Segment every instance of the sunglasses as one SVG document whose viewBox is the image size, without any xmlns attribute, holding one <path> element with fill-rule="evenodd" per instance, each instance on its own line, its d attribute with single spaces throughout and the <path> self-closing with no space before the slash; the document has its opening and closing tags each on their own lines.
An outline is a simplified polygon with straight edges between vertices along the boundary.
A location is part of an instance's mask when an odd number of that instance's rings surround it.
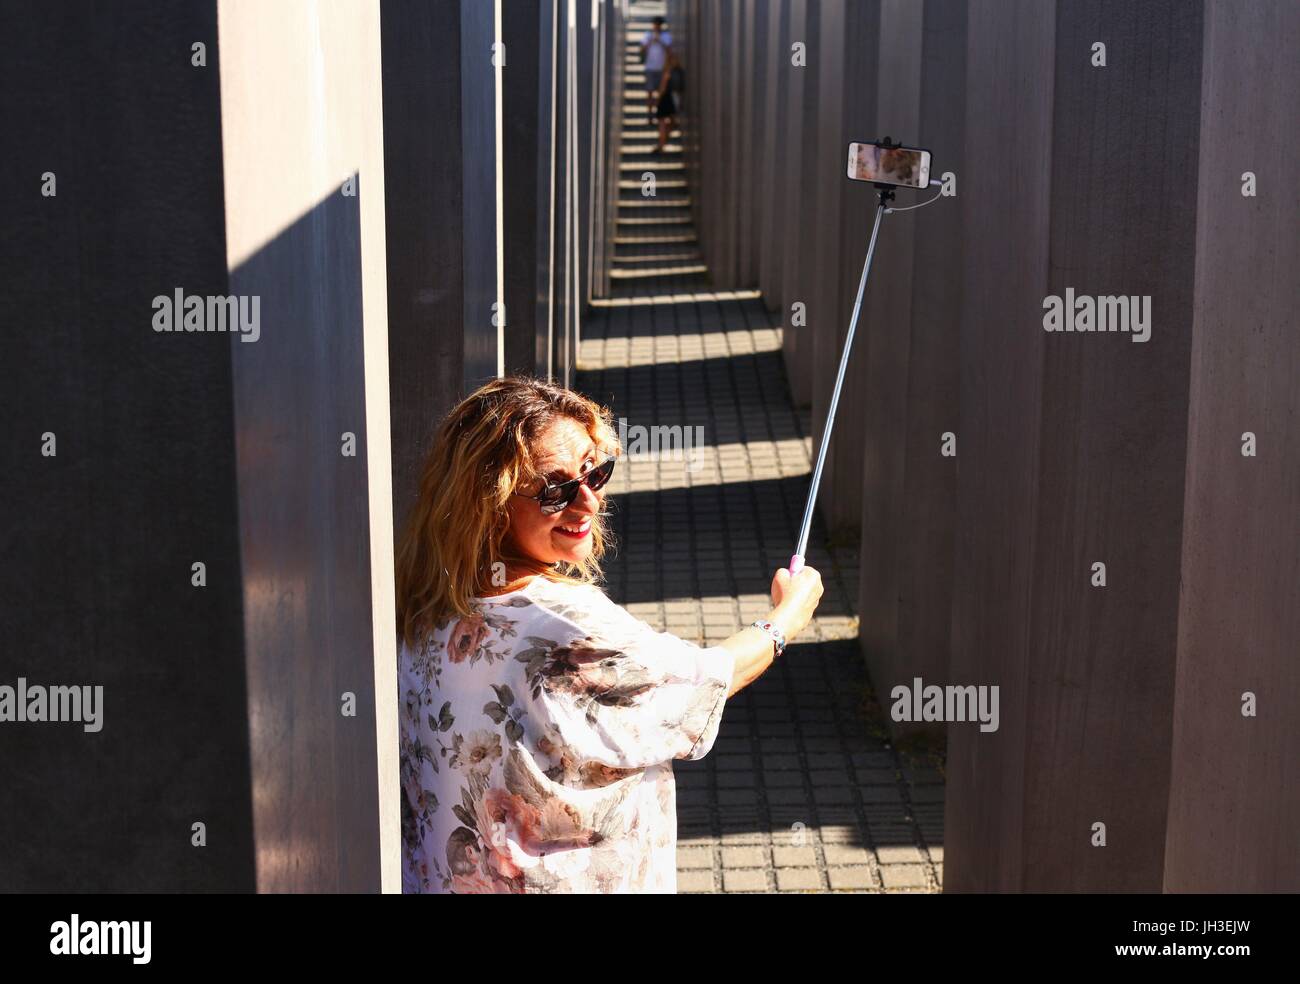
<svg viewBox="0 0 1300 984">
<path fill-rule="evenodd" d="M 580 477 L 554 485 L 548 484 L 536 495 L 528 495 L 518 492 L 512 493 L 523 497 L 538 500 L 543 515 L 553 515 L 569 507 L 579 494 L 580 487 L 585 484 L 595 493 L 606 485 L 611 477 L 617 458 L 612 456 L 598 466 L 594 467 Z"/>
</svg>

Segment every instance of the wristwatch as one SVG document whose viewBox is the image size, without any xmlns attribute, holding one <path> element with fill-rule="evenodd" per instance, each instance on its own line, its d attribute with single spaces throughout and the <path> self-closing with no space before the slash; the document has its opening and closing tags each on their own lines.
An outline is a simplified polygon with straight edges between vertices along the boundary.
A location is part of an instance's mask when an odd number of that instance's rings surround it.
<svg viewBox="0 0 1300 984">
<path fill-rule="evenodd" d="M 773 639 L 774 647 L 774 659 L 781 656 L 786 646 L 786 639 L 783 633 L 772 622 L 764 620 L 756 620 L 750 624 L 751 626 L 759 629 L 768 635 Z"/>
</svg>

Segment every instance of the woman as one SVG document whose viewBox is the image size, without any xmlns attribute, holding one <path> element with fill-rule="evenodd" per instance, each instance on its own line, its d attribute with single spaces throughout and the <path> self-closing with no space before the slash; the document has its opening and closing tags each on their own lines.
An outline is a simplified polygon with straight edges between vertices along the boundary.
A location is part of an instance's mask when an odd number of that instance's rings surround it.
<svg viewBox="0 0 1300 984">
<path fill-rule="evenodd" d="M 779 646 L 807 626 L 823 590 L 817 571 L 776 572 L 768 628 L 747 627 L 716 647 L 704 648 L 653 629 L 610 601 L 595 584 L 606 539 L 602 495 L 620 451 L 608 410 L 569 390 L 538 380 L 510 377 L 489 382 L 460 403 L 442 423 L 423 469 L 418 499 L 397 554 L 397 608 L 400 655 L 403 890 L 409 892 L 675 892 L 675 790 L 671 760 L 704 757 L 716 738 L 726 699 L 759 677 L 773 661 Z"/>
</svg>

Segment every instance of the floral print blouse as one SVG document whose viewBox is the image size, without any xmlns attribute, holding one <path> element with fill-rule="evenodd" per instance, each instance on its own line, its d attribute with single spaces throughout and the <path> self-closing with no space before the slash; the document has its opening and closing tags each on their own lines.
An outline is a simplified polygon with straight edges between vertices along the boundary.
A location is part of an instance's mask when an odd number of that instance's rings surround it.
<svg viewBox="0 0 1300 984">
<path fill-rule="evenodd" d="M 722 647 L 704 648 L 654 629 L 612 602 L 597 586 L 556 582 L 539 575 L 519 590 L 476 601 L 475 617 L 448 619 L 418 652 L 401 646 L 399 672 L 401 741 L 403 892 L 420 893 L 676 892 L 676 813 L 672 759 L 702 759 L 716 739 L 734 667 L 734 656 Z"/>
</svg>

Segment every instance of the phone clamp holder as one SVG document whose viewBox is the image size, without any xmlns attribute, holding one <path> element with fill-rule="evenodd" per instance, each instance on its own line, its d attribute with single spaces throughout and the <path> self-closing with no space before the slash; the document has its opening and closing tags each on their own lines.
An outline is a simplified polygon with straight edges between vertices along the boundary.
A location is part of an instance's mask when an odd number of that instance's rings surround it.
<svg viewBox="0 0 1300 984">
<path fill-rule="evenodd" d="M 876 189 L 879 196 L 879 204 L 882 205 L 895 198 L 894 190 L 896 186 L 875 182 L 872 186 Z M 890 137 L 886 136 L 879 142 L 878 146 L 887 149 L 898 149 L 903 145 L 892 141 Z"/>
</svg>

